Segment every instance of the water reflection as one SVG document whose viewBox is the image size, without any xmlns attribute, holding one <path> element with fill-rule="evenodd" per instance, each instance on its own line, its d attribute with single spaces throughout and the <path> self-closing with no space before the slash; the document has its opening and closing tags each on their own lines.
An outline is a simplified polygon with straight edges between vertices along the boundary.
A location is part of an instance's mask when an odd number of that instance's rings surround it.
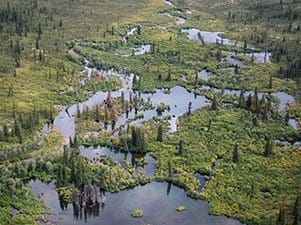
<svg viewBox="0 0 301 225">
<path fill-rule="evenodd" d="M 51 218 L 58 224 L 63 225 L 81 225 L 85 224 L 94 225 L 105 225 L 128 224 L 134 225 L 143 224 L 190 225 L 242 225 L 239 221 L 223 216 L 213 216 L 208 214 L 208 203 L 205 201 L 196 200 L 189 198 L 184 190 L 169 183 L 164 182 L 162 183 L 155 182 L 142 186 L 138 186 L 132 189 L 121 191 L 117 193 L 107 193 L 103 199 L 96 202 L 87 201 L 81 208 L 81 203 L 75 203 L 69 204 L 63 203 L 63 210 L 60 205 L 60 201 L 58 195 L 55 190 L 53 183 L 48 184 L 38 181 L 30 181 L 29 186 L 32 190 L 34 194 L 38 196 L 41 192 L 46 194 L 40 197 L 46 205 L 51 208 L 54 213 Z M 135 219 L 130 217 L 132 209 L 141 209 L 145 212 L 143 218 Z M 176 207 L 180 204 L 184 205 L 187 209 L 180 213 L 176 211 Z M 46 193 L 52 193 L 55 195 L 50 195 Z"/>
</svg>

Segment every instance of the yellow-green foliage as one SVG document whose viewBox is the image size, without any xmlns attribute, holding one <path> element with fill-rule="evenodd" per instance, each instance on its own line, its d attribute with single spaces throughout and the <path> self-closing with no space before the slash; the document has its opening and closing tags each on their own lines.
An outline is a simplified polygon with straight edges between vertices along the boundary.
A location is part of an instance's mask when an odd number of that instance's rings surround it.
<svg viewBox="0 0 301 225">
<path fill-rule="evenodd" d="M 184 12 L 188 7 L 194 14 L 185 14 L 187 23 L 176 27 L 174 18 L 165 17 L 162 12 L 167 10 L 173 15 L 178 15 L 177 10 L 169 8 L 162 0 L 96 1 L 79 1 L 71 3 L 65 0 L 39 1 L 34 18 L 27 36 L 1 36 L 0 52 L 1 56 L 0 68 L 6 72 L 0 72 L 0 118 L 2 124 L 12 124 L 13 104 L 18 112 L 30 112 L 34 106 L 38 108 L 47 108 L 53 104 L 69 104 L 85 99 L 90 91 L 105 90 L 114 90 L 120 86 L 120 80 L 116 78 L 105 80 L 94 78 L 81 87 L 78 74 L 82 67 L 68 59 L 68 43 L 72 41 L 82 48 L 81 54 L 91 61 L 92 66 L 98 66 L 102 63 L 118 69 L 126 69 L 140 76 L 138 91 L 150 91 L 161 87 L 168 88 L 179 84 L 191 90 L 195 85 L 195 71 L 205 68 L 212 72 L 209 84 L 219 87 L 255 89 L 256 86 L 261 91 L 286 91 L 293 94 L 297 89 L 295 82 L 278 78 L 279 66 L 285 64 L 283 57 L 279 64 L 253 64 L 248 57 L 242 57 L 246 66 L 234 74 L 216 60 L 216 53 L 218 49 L 222 50 L 222 56 L 226 56 L 226 52 L 243 49 L 209 44 L 202 45 L 199 41 L 189 41 L 185 33 L 179 33 L 180 28 L 194 27 L 205 30 L 229 30 L 226 36 L 243 41 L 247 39 L 255 46 L 255 39 L 250 41 L 250 34 L 266 36 L 268 41 L 257 44 L 265 49 L 286 44 L 282 38 L 283 34 L 287 35 L 288 47 L 293 50 L 298 47 L 300 32 L 287 32 L 285 25 L 289 20 L 280 23 L 279 27 L 269 28 L 270 17 L 267 24 L 258 21 L 254 24 L 243 20 L 233 23 L 223 20 L 227 17 L 225 8 L 230 11 L 248 7 L 253 1 L 211 1 L 174 0 Z M 266 122 L 259 121 L 259 125 L 254 126 L 252 113 L 242 109 L 214 112 L 206 108 L 197 111 L 191 115 L 180 118 L 180 127 L 177 133 L 164 138 L 162 143 L 156 141 L 157 125 L 152 122 L 145 124 L 146 140 L 152 156 L 156 159 L 155 179 L 171 181 L 184 188 L 192 197 L 209 199 L 211 213 L 228 215 L 257 224 L 269 224 L 270 218 L 275 222 L 279 208 L 285 206 L 288 210 L 288 221 L 291 222 L 291 212 L 294 199 L 300 192 L 300 149 L 292 147 L 282 148 L 274 145 L 271 157 L 263 157 L 265 145 L 264 137 L 268 135 L 275 139 L 294 141 L 301 136 L 281 119 L 277 119 Z M 87 163 L 87 178 L 97 181 L 104 176 L 107 190 L 114 192 L 143 183 L 149 182 L 143 171 L 136 175 L 132 166 L 125 162 L 120 165 L 109 160 L 97 164 Z M 12 208 L 21 209 L 20 214 L 10 223 L 15 224 L 34 224 L 40 214 L 44 212 L 42 204 L 31 195 L 26 188 L 17 188 L 15 195 L 0 193 L 0 223 L 8 224 L 12 217 Z M 120 138 L 111 139 L 108 131 L 94 137 L 91 133 L 103 129 L 103 121 L 96 123 L 91 111 L 87 115 L 76 119 L 77 129 L 81 141 L 88 144 L 105 144 L 120 148 Z M 33 158 L 58 152 L 62 146 L 62 135 L 52 130 L 46 137 L 43 147 L 29 155 Z M 129 38 L 128 45 L 107 50 L 100 50 L 91 47 L 91 43 L 104 42 L 111 43 L 121 41 L 126 32 L 139 24 L 143 30 L 141 35 L 135 34 Z M 142 43 L 155 44 L 155 53 L 129 57 L 121 57 L 116 54 L 130 51 Z M 14 71 L 15 62 L 10 47 L 10 43 L 16 44 L 17 40 L 24 49 L 21 54 L 21 66 Z M 194 176 L 196 172 L 213 175 L 202 193 L 197 192 L 199 185 L 198 180 Z M 47 27 L 44 21 L 48 15 L 39 12 L 43 7 L 57 9 L 52 21 L 48 17 Z M 33 1 L 23 1 L 11 0 L 11 6 L 29 8 Z M 239 163 L 232 163 L 232 150 L 237 143 L 240 157 Z M 35 49 L 35 43 L 39 22 L 43 30 L 39 44 L 41 49 Z M 59 190 L 71 202 L 72 187 L 69 185 Z M 291 106 L 291 114 L 300 121 L 300 105 Z M 219 156 L 223 162 L 212 172 L 212 165 Z M 117 117 L 121 114 L 120 99 L 117 99 L 115 112 Z M 179 140 L 184 141 L 183 154 L 179 154 L 177 147 Z M 45 49 L 45 60 L 40 61 L 35 56 L 42 52 L 41 48 Z M 38 175 L 48 178 L 52 176 L 47 170 Z M 5 9 L 6 1 L 0 3 L 0 10 Z M 276 17 L 270 16 L 277 25 L 280 21 Z M 274 83 L 270 89 L 269 83 L 272 74 Z M 187 74 L 187 81 L 181 80 L 183 73 Z M 12 96 L 8 96 L 9 90 L 13 91 Z M 99 117 L 105 116 L 102 109 Z M 211 98 L 213 93 L 205 93 Z M 207 128 L 211 120 L 211 130 Z M 62 27 L 58 25 L 61 19 Z M 292 24 L 294 30 L 297 24 Z M 110 33 L 113 28 L 115 34 Z M 68 177 L 71 171 L 67 170 Z M 158 79 L 161 74 L 162 80 Z M 142 217 L 141 211 L 137 210 Z M 167 80 L 169 74 L 171 79 Z"/>
<path fill-rule="evenodd" d="M 207 185 L 204 194 L 210 203 L 210 211 L 215 214 L 225 213 L 243 220 L 251 221 L 256 224 L 268 224 L 271 218 L 274 222 L 277 218 L 280 208 L 284 205 L 287 209 L 291 210 L 296 198 L 300 193 L 300 148 L 275 148 L 272 157 L 266 158 L 259 154 L 251 154 L 247 152 L 241 156 L 241 162 L 237 164 L 225 162 L 221 164 L 216 171 L 215 175 Z"/>
<path fill-rule="evenodd" d="M 300 148 L 294 147 L 282 148 L 274 145 L 271 157 L 263 157 L 265 146 L 265 135 L 270 135 L 274 139 L 287 140 L 299 134 L 282 121 L 261 123 L 257 126 L 252 125 L 252 113 L 245 110 L 238 109 L 234 111 L 213 112 L 207 108 L 197 111 L 190 116 L 180 117 L 180 127 L 177 134 L 164 138 L 165 143 L 159 143 L 155 140 L 156 134 L 156 129 L 148 128 L 151 153 L 157 160 L 156 178 L 161 179 L 170 179 L 169 174 L 168 162 L 172 161 L 174 173 L 172 181 L 186 189 L 194 197 L 204 197 L 209 200 L 211 212 L 215 214 L 225 214 L 257 224 L 266 224 L 272 216 L 272 221 L 276 220 L 279 208 L 284 205 L 291 210 L 296 196 L 300 193 L 299 189 L 300 181 Z M 210 170 L 213 176 L 206 185 L 203 192 L 197 194 L 198 182 L 193 175 L 197 172 L 209 174 Z M 238 145 L 240 160 L 237 164 L 232 162 L 233 149 L 236 143 Z M 179 139 L 184 140 L 184 152 L 182 156 L 178 156 L 177 145 Z M 217 157 L 222 158 L 222 163 L 212 172 L 211 167 Z M 208 131 L 209 119 L 212 123 L 210 131 Z M 250 190 L 253 182 L 254 190 Z M 152 126 L 150 122 L 145 126 Z"/>
<path fill-rule="evenodd" d="M 135 209 L 131 212 L 131 216 L 134 218 L 138 218 L 143 217 L 144 212 L 142 212 L 144 211 L 139 209 Z"/>
<path fill-rule="evenodd" d="M 38 28 L 38 22 L 41 22 L 43 32 L 41 37 L 40 46 L 45 48 L 45 61 L 41 63 L 38 59 L 34 60 L 33 50 L 35 46 L 36 33 L 29 32 L 27 38 L 23 37 L 11 37 L 1 42 L 1 51 L 8 51 L 11 39 L 14 44 L 18 39 L 24 48 L 21 58 L 21 67 L 16 69 L 16 77 L 14 77 L 12 67 L 7 73 L 0 73 L 0 91 L 1 111 L 8 113 L 12 111 L 13 101 L 20 111 L 29 111 L 34 105 L 38 107 L 47 107 L 54 103 L 65 103 L 74 101 L 77 97 L 68 95 L 69 91 L 79 84 L 78 77 L 80 66 L 69 61 L 67 57 L 67 46 L 64 44 L 71 39 L 78 38 L 92 37 L 97 38 L 113 26 L 124 23 L 135 22 L 146 16 L 152 15 L 155 10 L 159 7 L 165 6 L 163 2 L 159 0 L 146 1 L 134 0 L 126 2 L 122 1 L 106 2 L 108 1 L 79 2 L 70 4 L 69 1 L 38 2 L 39 9 L 45 7 L 50 11 L 50 7 L 56 9 L 56 14 L 53 15 L 54 21 L 48 21 L 48 27 L 45 27 L 44 18 L 37 19 L 32 25 L 34 28 Z M 20 1 L 10 1 L 10 7 L 20 7 Z M 9 87 L 13 87 L 14 95 L 11 97 L 7 97 Z M 10 55 L 5 53 L 7 62 L 12 64 L 13 59 Z M 31 7 L 29 2 L 24 1 L 22 7 L 27 8 Z M 117 35 L 113 36 L 108 34 L 107 37 L 111 40 L 120 37 Z M 4 3 L 0 5 L 0 9 L 4 9 L 8 4 Z M 62 20 L 63 28 L 59 27 L 59 20 Z M 7 117 L 2 118 L 5 113 L 3 113 L 1 119 L 7 119 Z M 59 81 L 57 81 L 57 74 L 59 74 Z M 53 29 L 54 25 L 58 29 Z M 40 14 L 41 17 L 47 16 Z M 58 48 L 56 46 L 57 42 Z"/>
<path fill-rule="evenodd" d="M 181 211 L 185 211 L 186 209 L 187 208 L 183 205 L 178 205 L 176 209 L 176 211 L 181 212 Z"/>
</svg>

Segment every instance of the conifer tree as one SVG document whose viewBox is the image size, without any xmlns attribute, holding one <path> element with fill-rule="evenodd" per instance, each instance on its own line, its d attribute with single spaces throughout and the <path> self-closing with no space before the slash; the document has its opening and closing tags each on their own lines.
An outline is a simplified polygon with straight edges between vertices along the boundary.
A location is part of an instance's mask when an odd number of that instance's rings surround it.
<svg viewBox="0 0 301 225">
<path fill-rule="evenodd" d="M 218 106 L 216 97 L 215 94 L 211 105 L 211 109 L 215 111 L 218 109 Z"/>
<path fill-rule="evenodd" d="M 293 213 L 294 218 L 293 223 L 293 225 L 299 225 L 300 223 L 300 209 L 301 211 L 300 202 L 300 197 L 299 195 L 296 199 L 294 206 Z"/>
<path fill-rule="evenodd" d="M 180 139 L 178 145 L 178 153 L 181 157 L 183 154 L 183 141 L 184 140 Z"/>
<path fill-rule="evenodd" d="M 238 163 L 239 161 L 239 153 L 237 144 L 236 144 L 233 151 L 233 157 L 232 161 L 235 163 Z"/>
<path fill-rule="evenodd" d="M 158 128 L 157 137 L 157 141 L 162 142 L 163 140 L 163 128 L 162 124 L 159 124 Z"/>
<path fill-rule="evenodd" d="M 266 143 L 265 147 L 264 156 L 268 157 L 269 156 L 272 154 L 272 143 L 271 138 L 272 137 L 268 136 L 266 138 Z"/>
<path fill-rule="evenodd" d="M 286 223 L 286 212 L 285 208 L 281 208 L 279 212 L 279 215 L 277 221 L 277 225 L 285 225 Z"/>
<path fill-rule="evenodd" d="M 198 78 L 198 73 L 197 71 L 195 75 L 195 79 L 194 86 L 197 87 L 198 85 L 198 81 L 199 83 Z"/>
<path fill-rule="evenodd" d="M 189 102 L 188 106 L 188 110 L 187 114 L 190 115 L 191 114 L 192 106 L 192 102 Z"/>
</svg>

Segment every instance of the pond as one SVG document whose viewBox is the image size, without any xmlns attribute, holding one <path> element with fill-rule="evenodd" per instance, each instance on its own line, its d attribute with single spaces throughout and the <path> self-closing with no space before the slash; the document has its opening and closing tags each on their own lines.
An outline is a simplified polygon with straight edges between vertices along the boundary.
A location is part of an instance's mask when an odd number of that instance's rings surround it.
<svg viewBox="0 0 301 225">
<path fill-rule="evenodd" d="M 203 40 L 204 42 L 213 43 L 218 43 L 228 45 L 232 45 L 236 44 L 228 39 L 224 38 L 223 38 L 219 35 L 223 34 L 223 32 L 219 32 L 205 31 L 193 28 L 189 28 L 191 29 L 181 29 L 181 32 L 184 33 L 188 33 L 188 38 L 191 40 Z"/>
<path fill-rule="evenodd" d="M 121 191 L 117 193 L 105 193 L 105 196 L 99 196 L 99 202 L 93 206 L 81 208 L 75 205 L 68 204 L 67 209 L 62 209 L 61 204 L 53 183 L 47 184 L 37 180 L 33 180 L 28 183 L 34 194 L 40 198 L 53 213 L 53 214 L 47 217 L 49 220 L 56 221 L 61 225 L 82 224 L 96 225 L 137 224 L 154 224 L 177 225 L 241 225 L 239 221 L 223 216 L 213 216 L 208 214 L 208 204 L 206 201 L 194 200 L 187 196 L 184 190 L 169 183 L 152 182 L 143 186 L 138 186 L 132 189 Z M 140 209 L 144 211 L 144 216 L 136 220 L 130 216 L 133 209 Z M 185 206 L 187 210 L 180 212 L 176 212 L 176 207 L 181 204 Z"/>
<path fill-rule="evenodd" d="M 121 163 L 122 161 L 126 161 L 129 163 L 138 171 L 142 168 L 136 164 L 136 159 L 138 159 L 145 158 L 146 162 L 146 163 L 143 167 L 145 174 L 149 177 L 153 177 L 155 172 L 155 159 L 153 158 L 148 154 L 141 154 L 122 151 L 121 151 L 104 146 L 81 146 L 79 147 L 80 153 L 81 155 L 88 159 L 92 162 L 96 163 L 101 162 L 102 159 L 109 157 L 118 163 Z"/>
<path fill-rule="evenodd" d="M 181 29 L 182 34 L 183 33 L 188 33 L 188 36 L 189 40 L 194 40 L 203 41 L 207 43 L 215 43 L 229 45 L 237 46 L 241 46 L 241 44 L 239 43 L 233 42 L 233 41 L 226 38 L 220 37 L 225 33 L 223 32 L 218 32 L 206 31 L 193 28 L 188 28 L 190 29 Z M 230 51 L 224 59 L 225 62 L 225 60 L 231 64 L 240 66 L 240 67 L 244 66 L 244 62 L 235 57 L 239 56 L 245 57 L 246 56 L 252 59 L 254 63 L 270 63 L 270 59 L 271 53 L 269 52 L 263 51 L 265 52 L 256 51 L 255 49 L 249 48 L 248 52 L 242 53 L 232 52 Z"/>
</svg>

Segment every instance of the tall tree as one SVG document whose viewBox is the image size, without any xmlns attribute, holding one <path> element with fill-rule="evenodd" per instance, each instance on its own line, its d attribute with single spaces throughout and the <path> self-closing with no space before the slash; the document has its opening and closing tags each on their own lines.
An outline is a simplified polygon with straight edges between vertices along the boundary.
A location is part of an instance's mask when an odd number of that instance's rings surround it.
<svg viewBox="0 0 301 225">
<path fill-rule="evenodd" d="M 239 161 L 239 153 L 237 143 L 234 147 L 232 160 L 234 163 L 238 163 Z"/>
<path fill-rule="evenodd" d="M 270 136 L 267 136 L 266 139 L 266 143 L 265 147 L 264 156 L 268 157 L 269 156 L 272 154 L 272 148 L 273 146 L 272 141 Z"/>
<path fill-rule="evenodd" d="M 162 142 L 163 140 L 163 128 L 162 124 L 159 124 L 158 128 L 157 137 L 157 141 Z"/>
<path fill-rule="evenodd" d="M 300 197 L 299 195 L 296 199 L 294 206 L 293 213 L 294 218 L 293 223 L 293 225 L 299 225 L 300 223 L 301 218 L 300 217 L 300 209 L 301 211 L 300 202 Z"/>
<path fill-rule="evenodd" d="M 180 139 L 178 145 L 178 153 L 181 157 L 183 154 L 183 141 L 184 140 Z"/>
<path fill-rule="evenodd" d="M 286 212 L 285 208 L 281 208 L 279 212 L 279 215 L 277 221 L 277 225 L 285 225 L 286 223 Z"/>
<path fill-rule="evenodd" d="M 211 105 L 211 109 L 215 111 L 218 109 L 218 105 L 216 97 L 216 96 L 215 94 Z"/>
<path fill-rule="evenodd" d="M 191 114 L 192 106 L 192 102 L 189 102 L 188 106 L 188 110 L 187 114 L 190 115 Z"/>
</svg>

